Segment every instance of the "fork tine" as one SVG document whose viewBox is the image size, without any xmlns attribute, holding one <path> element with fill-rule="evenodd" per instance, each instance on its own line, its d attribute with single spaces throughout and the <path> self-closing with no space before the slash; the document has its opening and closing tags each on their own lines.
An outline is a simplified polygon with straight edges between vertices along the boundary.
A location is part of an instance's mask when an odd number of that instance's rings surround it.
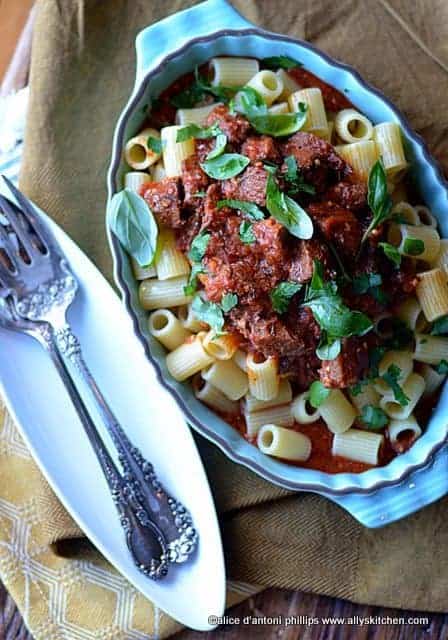
<svg viewBox="0 0 448 640">
<path fill-rule="evenodd" d="M 2 175 L 3 180 L 7 186 L 10 192 L 15 198 L 22 213 L 38 235 L 42 244 L 48 248 L 49 240 L 49 232 L 45 230 L 45 229 L 37 216 L 32 203 L 7 179 L 5 175 Z"/>
<path fill-rule="evenodd" d="M 14 287 L 14 276 L 4 265 L 0 260 L 0 292 L 3 284 L 7 291 L 9 291 L 8 287 Z"/>
<path fill-rule="evenodd" d="M 11 225 L 18 238 L 31 258 L 38 253 L 31 242 L 28 234 L 21 224 L 15 211 L 14 210 L 14 205 L 6 198 L 0 194 L 0 208 Z"/>
<path fill-rule="evenodd" d="M 9 258 L 16 269 L 18 269 L 17 255 L 17 248 L 13 244 L 4 226 L 0 224 L 0 249 L 3 248 L 6 252 Z"/>
</svg>

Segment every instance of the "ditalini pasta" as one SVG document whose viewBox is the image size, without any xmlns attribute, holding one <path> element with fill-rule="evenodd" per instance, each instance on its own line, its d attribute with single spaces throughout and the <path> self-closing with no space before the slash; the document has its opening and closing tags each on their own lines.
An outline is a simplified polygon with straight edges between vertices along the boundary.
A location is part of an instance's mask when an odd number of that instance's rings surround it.
<svg viewBox="0 0 448 640">
<path fill-rule="evenodd" d="M 440 237 L 437 220 L 442 211 L 433 211 L 415 196 L 415 185 L 404 179 L 408 166 L 401 128 L 397 122 L 373 122 L 349 101 L 350 95 L 336 91 L 284 54 L 263 59 L 217 55 L 162 92 L 153 105 L 154 117 L 144 115 L 122 147 L 127 166 L 122 185 L 125 191 L 113 197 L 110 227 L 129 255 L 142 310 L 147 310 L 147 339 L 158 355 L 166 350 L 166 375 L 184 385 L 190 410 L 200 401 L 267 455 L 328 473 L 360 473 L 405 453 L 416 439 L 424 436 L 426 420 L 448 372 L 448 240 Z"/>
</svg>

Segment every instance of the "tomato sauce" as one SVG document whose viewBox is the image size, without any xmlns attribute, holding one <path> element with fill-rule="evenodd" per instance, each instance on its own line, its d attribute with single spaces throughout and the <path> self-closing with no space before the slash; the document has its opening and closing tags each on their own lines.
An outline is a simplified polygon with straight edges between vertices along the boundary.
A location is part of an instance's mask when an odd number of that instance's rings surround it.
<svg viewBox="0 0 448 640">
<path fill-rule="evenodd" d="M 326 109 L 330 111 L 336 112 L 340 110 L 353 107 L 352 103 L 347 98 L 345 95 L 310 72 L 300 67 L 287 70 L 291 77 L 303 88 L 316 87 L 321 89 L 323 99 Z"/>
</svg>

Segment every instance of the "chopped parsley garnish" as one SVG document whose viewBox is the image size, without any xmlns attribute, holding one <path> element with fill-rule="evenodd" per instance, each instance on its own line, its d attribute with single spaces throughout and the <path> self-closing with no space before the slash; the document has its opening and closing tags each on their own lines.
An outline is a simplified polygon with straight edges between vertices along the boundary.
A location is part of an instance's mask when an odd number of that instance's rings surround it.
<svg viewBox="0 0 448 640">
<path fill-rule="evenodd" d="M 441 317 L 434 321 L 434 323 L 431 332 L 432 335 L 439 335 L 448 334 L 448 315 L 446 315 Z"/>
<path fill-rule="evenodd" d="M 280 191 L 278 184 L 273 174 L 269 171 L 266 187 L 266 205 L 269 213 L 293 235 L 298 238 L 303 239 L 311 239 L 314 230 L 312 222 L 306 211 L 291 198 Z"/>
<path fill-rule="evenodd" d="M 187 255 L 192 263 L 192 267 L 187 285 L 184 288 L 184 293 L 189 296 L 193 295 L 197 289 L 197 276 L 201 273 L 206 273 L 202 265 L 202 260 L 206 251 L 208 243 L 211 237 L 211 234 L 203 231 L 196 236 L 193 240 L 189 251 Z"/>
<path fill-rule="evenodd" d="M 435 370 L 441 375 L 447 375 L 448 373 L 448 361 L 444 359 L 442 359 L 439 364 L 435 366 Z"/>
<path fill-rule="evenodd" d="M 147 145 L 150 150 L 157 154 L 161 154 L 163 150 L 163 144 L 160 138 L 159 138 L 152 136 L 148 136 L 147 141 Z"/>
<path fill-rule="evenodd" d="M 368 203 L 373 215 L 372 220 L 364 234 L 361 242 L 361 246 L 366 240 L 370 233 L 389 217 L 392 207 L 392 201 L 388 192 L 386 174 L 381 160 L 378 160 L 373 166 L 369 174 L 368 183 Z"/>
<path fill-rule="evenodd" d="M 298 283 L 289 281 L 285 281 L 278 284 L 270 293 L 270 297 L 273 310 L 280 314 L 284 314 L 287 310 L 292 297 L 302 288 L 302 285 Z"/>
<path fill-rule="evenodd" d="M 198 275 L 205 272 L 201 262 L 193 263 L 192 266 L 187 284 L 184 287 L 184 292 L 186 296 L 191 296 L 195 293 L 197 289 L 198 279 Z"/>
<path fill-rule="evenodd" d="M 217 208 L 220 209 L 227 206 L 228 207 L 239 210 L 246 214 L 250 219 L 255 220 L 260 220 L 264 219 L 264 214 L 262 210 L 254 203 L 246 201 L 231 199 L 224 199 L 217 202 Z"/>
<path fill-rule="evenodd" d="M 261 60 L 261 66 L 268 69 L 273 69 L 275 70 L 279 68 L 286 69 L 290 69 L 303 66 L 302 63 L 288 56 L 284 55 L 279 55 L 265 58 Z"/>
<path fill-rule="evenodd" d="M 376 407 L 368 404 L 362 408 L 362 412 L 360 418 L 361 422 L 368 428 L 374 430 L 380 429 L 384 427 L 388 424 L 389 420 L 387 415 L 380 407 Z"/>
<path fill-rule="evenodd" d="M 192 303 L 192 307 L 191 307 L 198 319 L 208 324 L 217 335 L 223 334 L 224 320 L 223 310 L 220 305 L 203 299 L 197 294 Z"/>
<path fill-rule="evenodd" d="M 403 252 L 411 256 L 418 256 L 422 254 L 425 250 L 425 246 L 424 242 L 420 239 L 412 238 L 405 238 L 403 245 Z"/>
<path fill-rule="evenodd" d="M 393 245 L 387 242 L 380 242 L 378 246 L 382 248 L 387 258 L 394 263 L 397 268 L 400 267 L 402 257 L 397 248 Z"/>
<path fill-rule="evenodd" d="M 331 389 L 327 388 L 319 381 L 314 381 L 311 385 L 309 389 L 309 401 L 312 407 L 319 408 L 326 399 L 327 399 L 331 392 Z"/>
<path fill-rule="evenodd" d="M 322 331 L 322 333 L 318 347 L 316 349 L 316 353 L 317 357 L 321 360 L 333 360 L 337 358 L 341 351 L 342 345 L 340 338 L 329 338 L 326 332 Z"/>
<path fill-rule="evenodd" d="M 382 283 L 382 276 L 378 273 L 367 273 L 354 277 L 352 283 L 354 293 L 358 295 L 368 294 L 375 298 L 380 304 L 386 304 L 388 300 L 387 296 L 380 286 Z"/>
<path fill-rule="evenodd" d="M 379 375 L 379 369 L 378 371 L 379 364 L 384 355 L 386 351 L 386 347 L 374 347 L 369 350 L 369 370 L 368 379 L 376 379 Z"/>
<path fill-rule="evenodd" d="M 227 313 L 234 307 L 238 304 L 238 297 L 236 294 L 232 293 L 227 293 L 222 296 L 221 303 L 221 307 L 224 313 Z"/>
<path fill-rule="evenodd" d="M 296 159 L 293 155 L 290 155 L 285 158 L 285 162 L 287 170 L 284 176 L 286 184 L 286 188 L 288 195 L 293 196 L 300 192 L 304 192 L 314 196 L 315 192 L 315 187 L 305 182 L 303 176 L 298 167 Z"/>
<path fill-rule="evenodd" d="M 196 124 L 191 124 L 184 126 L 177 131 L 176 142 L 180 143 L 193 138 L 201 139 L 205 139 L 217 136 L 223 133 L 216 122 L 208 127 L 203 127 Z"/>
<path fill-rule="evenodd" d="M 255 243 L 256 239 L 253 229 L 252 224 L 247 220 L 243 220 L 240 225 L 239 230 L 239 236 L 243 244 L 251 244 Z"/>
<path fill-rule="evenodd" d="M 369 384 L 369 380 L 365 379 L 361 379 L 354 385 L 350 388 L 350 391 L 351 395 L 355 397 L 361 394 L 363 390 L 364 386 L 368 385 Z"/>
<path fill-rule="evenodd" d="M 403 391 L 401 387 L 398 383 L 401 374 L 401 370 L 396 364 L 391 364 L 388 368 L 386 372 L 381 377 L 388 385 L 392 389 L 394 396 L 395 400 L 402 406 L 407 406 L 410 400 Z"/>
</svg>

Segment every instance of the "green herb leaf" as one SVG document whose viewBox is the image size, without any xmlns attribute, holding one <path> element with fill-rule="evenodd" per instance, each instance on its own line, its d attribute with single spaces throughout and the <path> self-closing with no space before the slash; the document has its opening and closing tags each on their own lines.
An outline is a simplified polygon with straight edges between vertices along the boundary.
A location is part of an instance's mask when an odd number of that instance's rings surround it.
<svg viewBox="0 0 448 640">
<path fill-rule="evenodd" d="M 221 303 L 221 307 L 225 314 L 226 313 L 227 313 L 238 304 L 238 297 L 236 294 L 232 293 L 227 293 L 222 296 Z"/>
<path fill-rule="evenodd" d="M 285 281 L 280 283 L 270 292 L 270 296 L 272 307 L 277 313 L 281 314 L 287 311 L 291 299 L 302 287 L 302 285 L 298 283 L 290 281 Z"/>
<path fill-rule="evenodd" d="M 386 348 L 384 347 L 374 347 L 369 350 L 369 373 L 368 378 L 369 380 L 377 378 L 379 375 L 378 367 L 380 362 L 384 355 Z"/>
<path fill-rule="evenodd" d="M 212 95 L 216 97 L 222 102 L 227 103 L 239 88 L 234 87 L 212 86 L 207 79 L 199 74 L 198 67 L 195 67 L 194 80 L 191 85 L 174 96 L 170 99 L 170 103 L 177 108 L 192 108 L 209 96 Z"/>
<path fill-rule="evenodd" d="M 184 126 L 177 131 L 176 142 L 180 143 L 193 138 L 201 139 L 205 139 L 217 136 L 223 133 L 216 122 L 208 127 L 203 127 L 196 124 L 191 124 Z"/>
<path fill-rule="evenodd" d="M 239 228 L 239 236 L 243 244 L 251 244 L 255 243 L 256 239 L 255 235 L 253 231 L 252 225 L 248 220 L 243 220 Z"/>
<path fill-rule="evenodd" d="M 303 66 L 302 63 L 284 55 L 274 56 L 265 58 L 261 60 L 261 64 L 264 68 L 273 69 L 283 68 L 284 69 L 290 69 Z"/>
<path fill-rule="evenodd" d="M 283 114 L 269 114 L 253 116 L 249 118 L 252 127 L 259 133 L 273 136 L 274 137 L 281 137 L 288 136 L 300 130 L 306 121 L 307 113 L 307 106 L 303 103 L 299 103 L 299 112 Z"/>
<path fill-rule="evenodd" d="M 234 153 L 224 153 L 218 157 L 201 163 L 202 168 L 208 176 L 218 180 L 223 180 L 234 177 L 240 173 L 246 168 L 250 161 L 246 156 Z"/>
<path fill-rule="evenodd" d="M 222 331 L 224 324 L 224 316 L 221 307 L 217 304 L 203 299 L 197 294 L 192 303 L 192 309 L 198 318 L 200 320 L 208 324 L 215 333 L 220 334 Z"/>
<path fill-rule="evenodd" d="M 191 262 L 200 262 L 204 256 L 210 239 L 212 234 L 203 231 L 197 235 L 196 235 L 191 244 L 190 249 L 187 255 Z"/>
<path fill-rule="evenodd" d="M 269 213 L 293 235 L 298 238 L 303 239 L 311 239 L 314 230 L 312 221 L 305 210 L 291 198 L 280 191 L 276 180 L 271 173 L 268 176 L 266 191 L 266 205 Z"/>
<path fill-rule="evenodd" d="M 147 141 L 148 148 L 157 154 L 161 154 L 163 150 L 163 144 L 160 138 L 157 138 L 153 136 L 148 136 Z"/>
<path fill-rule="evenodd" d="M 441 375 L 447 375 L 448 373 L 448 361 L 444 359 L 442 359 L 439 364 L 435 366 L 436 371 Z"/>
<path fill-rule="evenodd" d="M 387 258 L 393 262 L 397 266 L 395 267 L 400 267 L 402 257 L 395 246 L 387 242 L 380 242 L 378 246 L 382 248 Z"/>
<path fill-rule="evenodd" d="M 376 287 L 382 284 L 382 276 L 378 273 L 366 273 L 355 277 L 352 280 L 354 293 L 358 295 L 367 293 L 372 287 Z"/>
<path fill-rule="evenodd" d="M 354 386 L 350 388 L 350 391 L 351 395 L 355 397 L 361 394 L 363 390 L 363 387 L 369 384 L 369 380 L 365 379 L 361 379 L 363 380 L 358 381 Z"/>
<path fill-rule="evenodd" d="M 225 134 L 219 133 L 216 140 L 215 148 L 207 154 L 206 160 L 211 160 L 218 157 L 224 153 L 227 143 L 227 138 Z"/>
<path fill-rule="evenodd" d="M 373 430 L 377 430 L 383 428 L 388 424 L 389 420 L 388 416 L 386 414 L 380 407 L 376 407 L 368 404 L 362 408 L 362 413 L 360 419 L 366 427 Z"/>
<path fill-rule="evenodd" d="M 246 201 L 230 199 L 224 199 L 217 202 L 217 208 L 220 209 L 224 207 L 228 207 L 240 210 L 253 220 L 260 220 L 264 219 L 264 215 L 262 210 L 254 203 Z"/>
<path fill-rule="evenodd" d="M 287 170 L 284 176 L 286 184 L 286 188 L 288 195 L 292 196 L 300 192 L 304 192 L 314 196 L 316 188 L 312 185 L 306 183 L 298 167 L 296 159 L 293 155 L 288 155 L 285 159 Z"/>
<path fill-rule="evenodd" d="M 403 245 L 403 250 L 405 254 L 412 256 L 416 256 L 420 255 L 424 252 L 425 248 L 424 242 L 420 239 L 410 238 L 405 238 Z"/>
<path fill-rule="evenodd" d="M 448 334 L 448 315 L 446 315 L 436 320 L 435 319 L 431 332 L 432 335 L 441 335 Z"/>
<path fill-rule="evenodd" d="M 194 74 L 195 76 L 195 81 L 199 89 L 203 91 L 206 95 L 208 93 L 213 95 L 219 99 L 220 101 L 225 103 L 229 102 L 233 95 L 238 91 L 239 87 L 227 87 L 219 85 L 218 86 L 212 85 L 210 83 L 206 77 L 200 75 L 198 67 L 196 66 Z"/>
<path fill-rule="evenodd" d="M 137 262 L 141 267 L 150 265 L 154 260 L 156 253 L 158 234 L 157 224 L 152 212 L 144 199 L 136 193 L 128 189 L 124 189 L 113 196 L 109 204 L 107 214 L 110 228 L 117 237 L 124 248 Z"/>
<path fill-rule="evenodd" d="M 189 276 L 189 279 L 186 286 L 184 286 L 184 291 L 185 295 L 190 296 L 194 295 L 197 289 L 198 279 L 198 275 L 205 272 L 201 262 L 193 263 Z"/>
<path fill-rule="evenodd" d="M 409 403 L 409 398 L 406 396 L 398 382 L 401 374 L 401 369 L 397 365 L 391 364 L 385 374 L 383 374 L 382 378 L 389 386 L 392 390 L 394 395 L 395 400 L 402 406 L 407 406 Z"/>
<path fill-rule="evenodd" d="M 200 197 L 202 198 L 206 196 L 206 192 L 204 191 L 198 191 L 191 195 L 193 195 L 193 197 Z"/>
<path fill-rule="evenodd" d="M 338 357 L 341 351 L 341 340 L 338 338 L 330 338 L 330 340 L 324 331 L 324 338 L 321 337 L 319 344 L 316 350 L 316 354 L 319 359 L 324 360 L 333 360 Z"/>
<path fill-rule="evenodd" d="M 244 87 L 239 90 L 236 96 L 230 106 L 231 110 L 240 113 L 249 119 L 257 116 L 266 115 L 268 112 L 267 104 L 261 94 L 251 87 Z"/>
<path fill-rule="evenodd" d="M 331 392 L 331 389 L 327 388 L 319 381 L 314 381 L 311 385 L 309 391 L 309 401 L 311 405 L 315 408 L 319 408 L 323 402 L 327 399 Z"/>
<path fill-rule="evenodd" d="M 369 174 L 368 185 L 368 203 L 373 215 L 372 220 L 362 239 L 361 245 L 365 242 L 371 231 L 378 227 L 381 223 L 389 217 L 392 207 L 392 201 L 388 193 L 386 174 L 381 160 L 378 160 L 373 166 Z"/>
</svg>

